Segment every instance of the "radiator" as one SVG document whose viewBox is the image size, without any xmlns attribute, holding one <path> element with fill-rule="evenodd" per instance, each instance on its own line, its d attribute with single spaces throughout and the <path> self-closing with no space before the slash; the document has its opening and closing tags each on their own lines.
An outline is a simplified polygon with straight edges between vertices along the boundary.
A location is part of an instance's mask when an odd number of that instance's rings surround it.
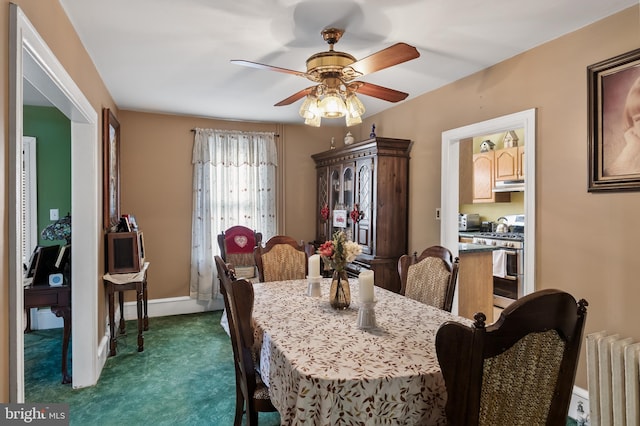
<svg viewBox="0 0 640 426">
<path fill-rule="evenodd" d="M 586 345 L 590 416 L 590 426 L 640 426 L 640 343 L 636 343 L 633 338 L 623 338 L 618 335 L 602 331 L 586 335 Z"/>
</svg>

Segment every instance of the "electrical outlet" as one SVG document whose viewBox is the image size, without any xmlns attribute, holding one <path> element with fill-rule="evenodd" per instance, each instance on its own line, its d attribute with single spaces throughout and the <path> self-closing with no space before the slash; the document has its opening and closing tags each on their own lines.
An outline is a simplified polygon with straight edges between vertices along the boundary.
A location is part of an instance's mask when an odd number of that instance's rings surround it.
<svg viewBox="0 0 640 426">
<path fill-rule="evenodd" d="M 589 413 L 589 401 L 587 397 L 576 392 L 576 388 L 574 386 L 574 392 L 572 395 L 568 414 L 572 419 L 576 420 L 577 426 L 586 426 L 590 424 Z"/>
<path fill-rule="evenodd" d="M 50 209 L 50 219 L 51 221 L 58 220 L 59 218 L 59 209 Z"/>
<path fill-rule="evenodd" d="M 436 212 L 435 217 L 436 220 L 440 220 L 441 218 L 441 212 L 440 208 L 436 208 Z"/>
</svg>

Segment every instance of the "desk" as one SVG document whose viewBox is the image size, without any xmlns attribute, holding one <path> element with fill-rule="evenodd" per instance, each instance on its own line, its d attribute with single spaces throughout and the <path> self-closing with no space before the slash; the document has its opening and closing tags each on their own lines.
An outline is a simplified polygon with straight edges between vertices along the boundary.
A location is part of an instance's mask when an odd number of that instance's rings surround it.
<svg viewBox="0 0 640 426">
<path fill-rule="evenodd" d="M 51 287 L 46 285 L 24 287 L 24 307 L 27 311 L 32 308 L 50 307 L 52 312 L 58 317 L 63 317 L 63 333 L 62 356 L 61 366 L 62 378 L 62 383 L 67 384 L 72 382 L 72 378 L 68 373 L 67 359 L 71 328 L 71 288 L 67 285 L 56 287 Z M 26 332 L 30 331 L 29 321 Z"/>
<path fill-rule="evenodd" d="M 117 339 L 115 332 L 115 318 L 114 295 L 116 291 L 119 293 L 120 320 L 119 325 L 119 333 L 124 334 L 126 330 L 124 318 L 124 290 L 136 290 L 138 330 L 137 349 L 141 353 L 144 349 L 144 341 L 143 330 L 148 331 L 148 305 L 147 282 L 147 270 L 150 262 L 145 262 L 141 271 L 136 273 L 116 274 L 104 274 L 103 280 L 106 287 L 108 299 L 110 338 L 110 356 L 116 356 Z"/>
<path fill-rule="evenodd" d="M 440 325 L 447 320 L 455 320 L 471 325 L 470 321 L 375 286 L 377 328 L 367 331 L 357 329 L 358 283 L 356 278 L 350 280 L 352 300 L 350 308 L 341 312 L 331 308 L 328 301 L 330 279 L 323 279 L 321 298 L 306 297 L 307 281 L 300 280 L 260 283 L 254 284 L 255 300 L 253 316 L 260 347 L 260 375 L 270 387 L 272 402 L 281 415 L 282 424 L 311 425 L 339 424 L 394 425 L 445 425 L 446 388 L 440 370 L 435 349 L 435 335 Z"/>
</svg>

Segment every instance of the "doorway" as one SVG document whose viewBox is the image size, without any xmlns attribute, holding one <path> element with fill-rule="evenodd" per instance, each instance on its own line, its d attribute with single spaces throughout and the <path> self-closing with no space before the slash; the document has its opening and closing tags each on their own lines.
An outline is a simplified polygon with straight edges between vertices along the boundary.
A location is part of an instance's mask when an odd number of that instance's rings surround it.
<svg viewBox="0 0 640 426">
<path fill-rule="evenodd" d="M 442 138 L 441 217 L 441 244 L 446 247 L 451 247 L 454 255 L 458 257 L 458 225 L 459 203 L 459 154 L 461 141 L 473 137 L 504 132 L 515 129 L 523 128 L 527 153 L 525 157 L 525 168 L 527 175 L 525 182 L 524 210 L 525 218 L 524 257 L 524 294 L 532 293 L 535 289 L 535 198 L 535 140 L 536 110 L 531 109 L 507 115 L 443 132 Z M 457 313 L 457 294 L 456 292 L 453 311 Z"/>
<path fill-rule="evenodd" d="M 45 97 L 71 121 L 71 157 L 72 193 L 71 212 L 73 219 L 72 250 L 72 274 L 75 284 L 72 291 L 72 332 L 73 388 L 95 385 L 99 374 L 97 325 L 98 263 L 100 232 L 100 153 L 98 135 L 98 114 L 71 78 L 19 7 L 10 3 L 9 126 L 9 248 L 10 364 L 9 368 L 10 402 L 24 403 L 24 368 L 23 311 L 24 303 L 22 281 L 22 232 L 23 228 L 21 195 L 22 151 L 22 109 L 24 101 L 23 87 L 25 80 Z"/>
</svg>

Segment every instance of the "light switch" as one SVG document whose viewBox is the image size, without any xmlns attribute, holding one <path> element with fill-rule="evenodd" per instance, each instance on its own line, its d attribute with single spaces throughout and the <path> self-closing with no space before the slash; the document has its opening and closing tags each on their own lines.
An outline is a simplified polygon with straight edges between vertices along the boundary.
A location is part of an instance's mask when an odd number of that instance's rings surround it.
<svg viewBox="0 0 640 426">
<path fill-rule="evenodd" d="M 54 221 L 59 219 L 59 209 L 50 209 L 50 220 Z"/>
</svg>

